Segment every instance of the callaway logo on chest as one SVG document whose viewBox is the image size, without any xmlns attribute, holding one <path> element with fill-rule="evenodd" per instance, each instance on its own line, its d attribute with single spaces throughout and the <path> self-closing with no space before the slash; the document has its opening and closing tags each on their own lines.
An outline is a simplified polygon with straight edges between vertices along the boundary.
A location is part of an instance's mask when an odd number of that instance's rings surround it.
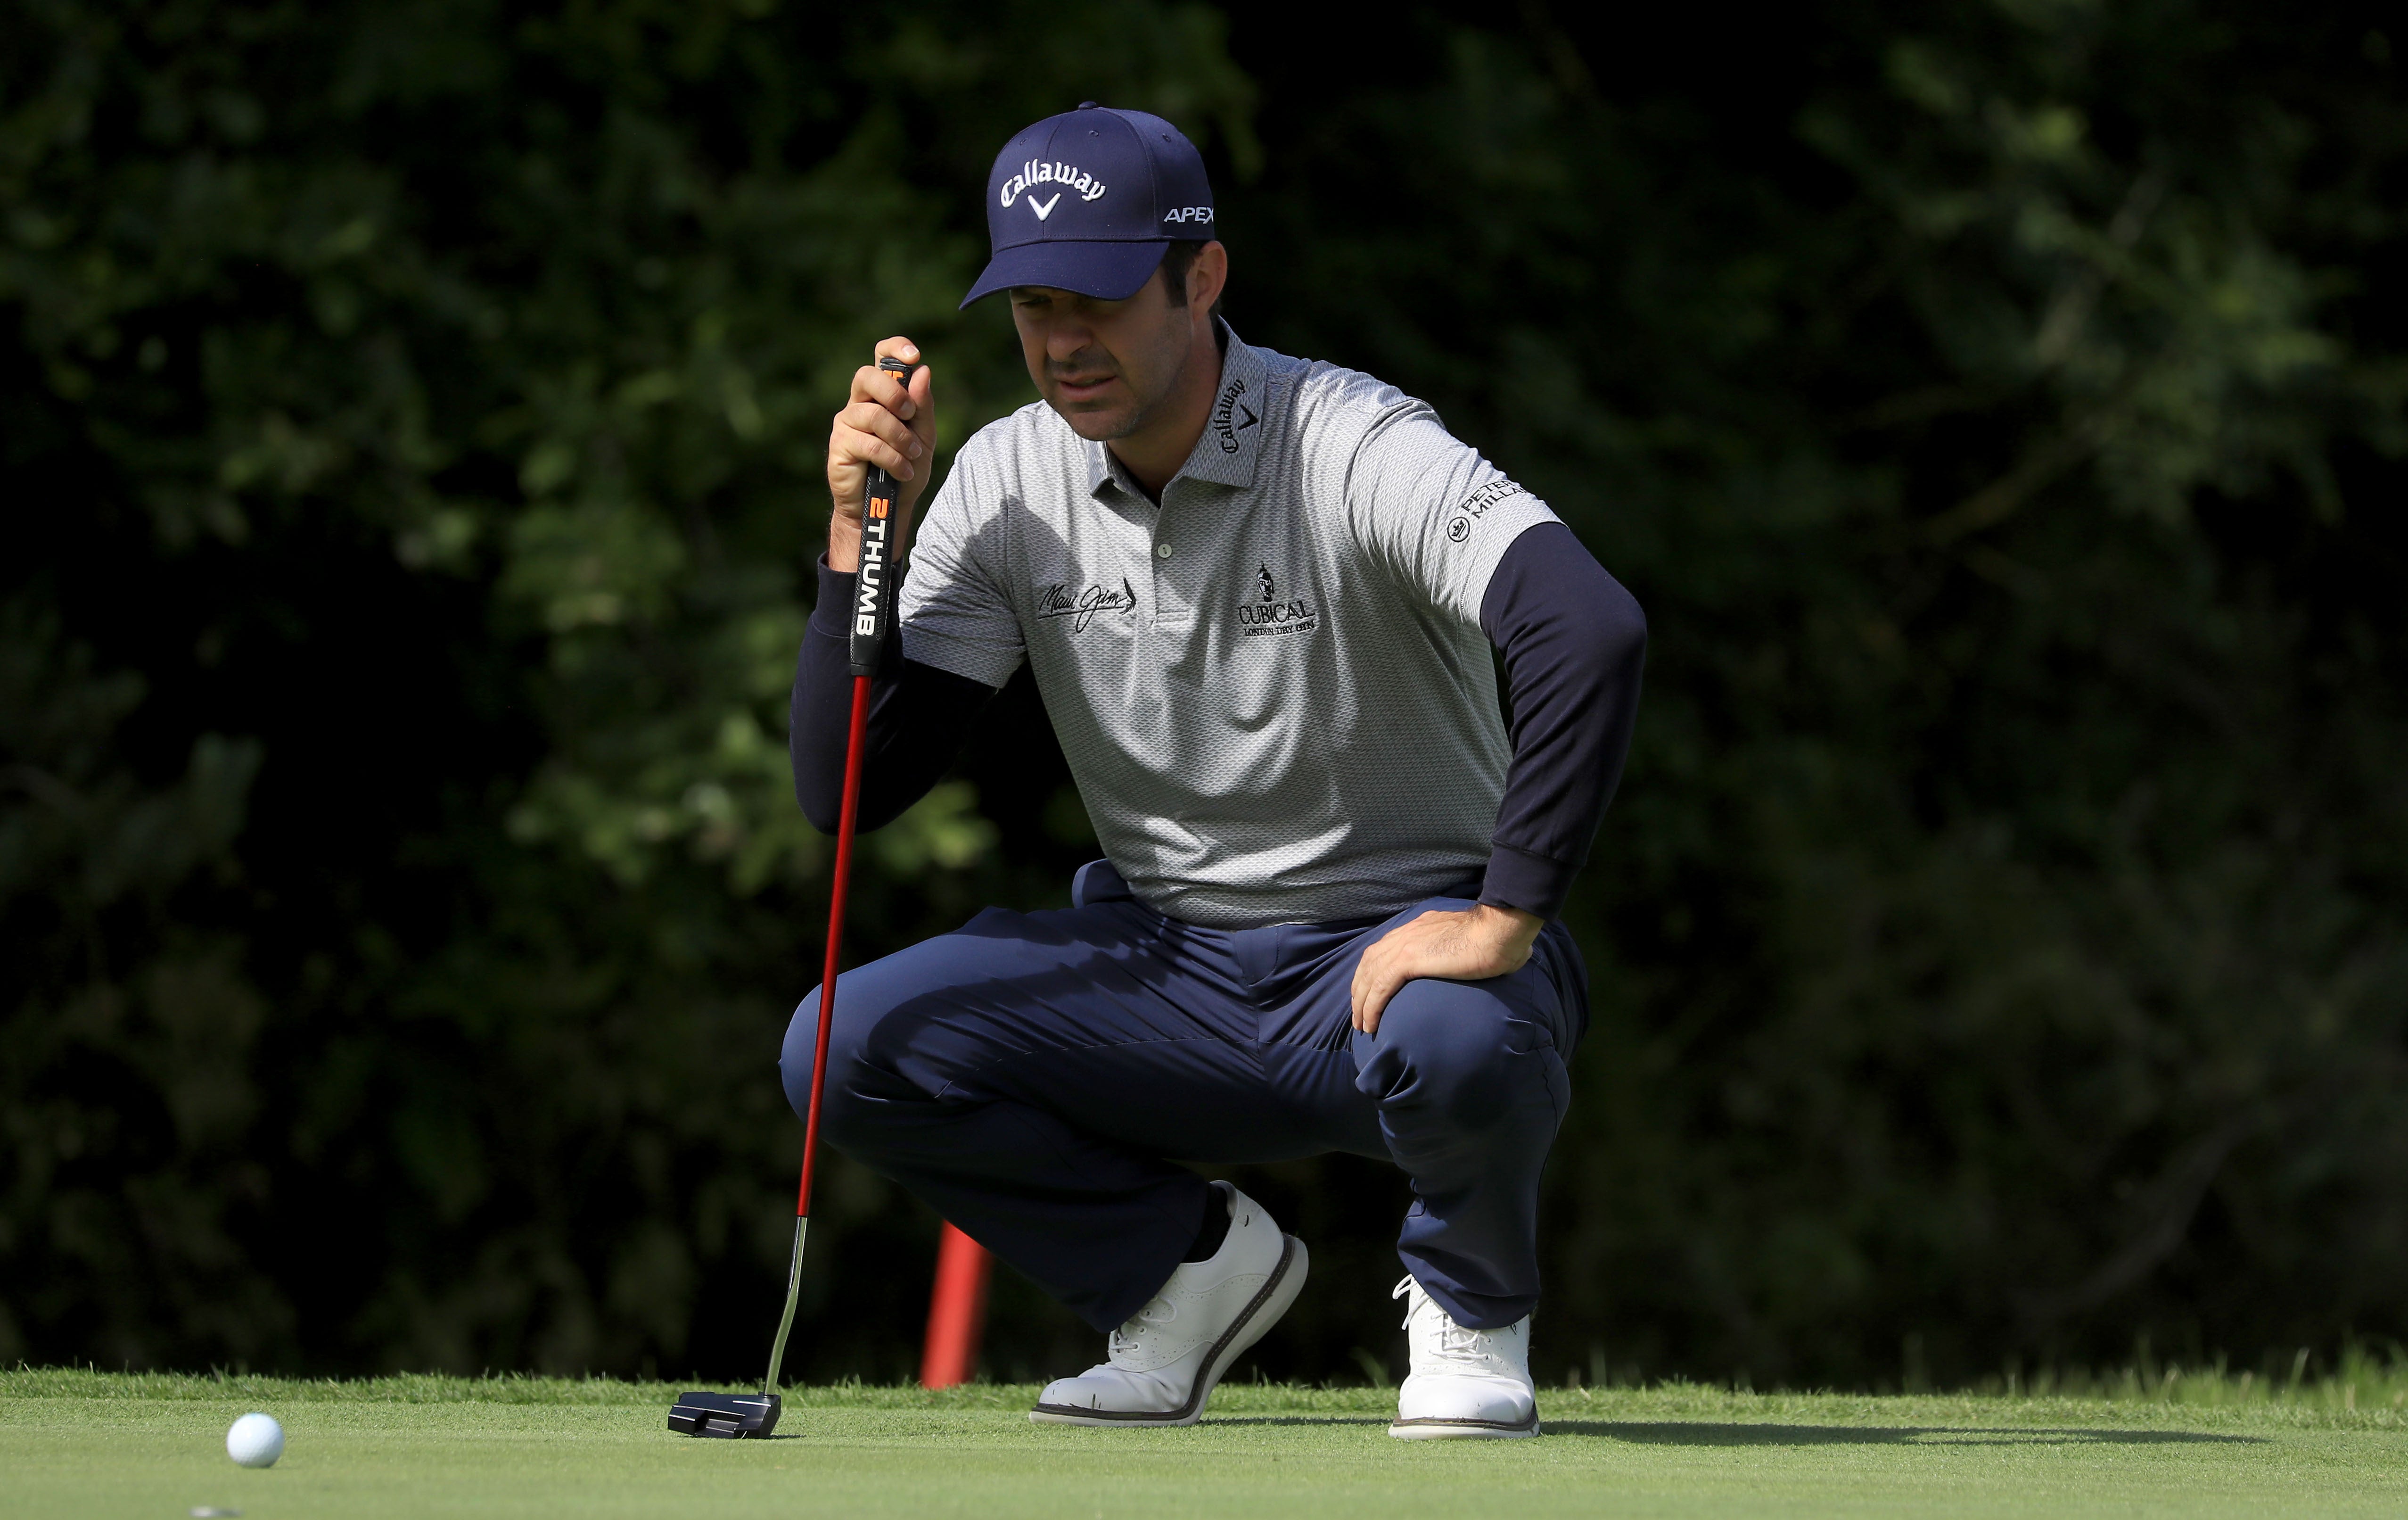
<svg viewBox="0 0 2408 1520">
<path fill-rule="evenodd" d="M 1066 163 L 1033 161 L 1024 163 L 1019 173 L 1007 179 L 999 191 L 1001 206 L 1008 208 L 1025 192 L 1027 205 L 1041 222 L 1049 217 L 1065 191 L 1077 194 L 1082 201 L 1096 201 L 1106 194 L 1108 186 L 1085 171 Z M 1054 184 L 1063 187 L 1041 200 L 1034 188 L 1041 184 Z"/>
</svg>

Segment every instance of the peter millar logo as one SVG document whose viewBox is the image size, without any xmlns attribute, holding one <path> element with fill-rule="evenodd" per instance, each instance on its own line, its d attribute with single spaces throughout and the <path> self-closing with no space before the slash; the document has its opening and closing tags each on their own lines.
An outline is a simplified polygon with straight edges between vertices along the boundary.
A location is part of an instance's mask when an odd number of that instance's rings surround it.
<svg viewBox="0 0 2408 1520">
<path fill-rule="evenodd" d="M 1460 544 L 1469 537 L 1476 520 L 1483 517 L 1497 504 L 1526 492 L 1526 488 L 1510 479 L 1499 477 L 1482 485 L 1455 508 L 1445 533 L 1451 541 Z"/>
<path fill-rule="evenodd" d="M 1239 451 L 1240 441 L 1236 435 L 1257 424 L 1259 417 L 1240 399 L 1247 394 L 1246 381 L 1241 377 L 1231 380 L 1222 393 L 1211 416 L 1211 425 L 1223 452 L 1232 455 Z"/>
<path fill-rule="evenodd" d="M 1118 589 L 1094 583 L 1074 595 L 1066 583 L 1056 583 L 1041 588 L 1037 598 L 1036 616 L 1041 619 L 1072 618 L 1074 634 L 1082 633 L 1097 616 L 1112 612 L 1133 613 L 1137 600 L 1133 588 L 1125 576 Z"/>
<path fill-rule="evenodd" d="M 1276 580 L 1265 563 L 1260 566 L 1256 580 L 1257 595 L 1254 600 L 1241 602 L 1238 609 L 1238 621 L 1245 638 L 1310 634 L 1318 627 L 1319 612 L 1301 597 L 1283 598 L 1279 595 Z"/>
<path fill-rule="evenodd" d="M 1510 479 L 1500 477 L 1481 486 L 1462 502 L 1456 510 L 1475 518 L 1483 517 L 1494 505 L 1518 495 L 1525 494 L 1526 488 Z"/>
<path fill-rule="evenodd" d="M 1022 165 L 1020 172 L 1005 181 L 999 193 L 1001 207 L 1008 208 L 1025 192 L 1028 197 L 1026 203 L 1041 222 L 1048 218 L 1066 190 L 1084 201 L 1099 200 L 1107 192 L 1108 186 L 1074 165 L 1057 162 L 1028 161 Z M 1040 200 L 1033 188 L 1043 183 L 1062 186 L 1050 196 Z"/>
</svg>

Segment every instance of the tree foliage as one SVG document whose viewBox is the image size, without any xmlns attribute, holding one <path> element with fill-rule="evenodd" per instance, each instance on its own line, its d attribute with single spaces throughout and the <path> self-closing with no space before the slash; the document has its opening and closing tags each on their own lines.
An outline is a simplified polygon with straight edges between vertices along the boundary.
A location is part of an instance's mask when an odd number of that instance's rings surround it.
<svg viewBox="0 0 2408 1520">
<path fill-rule="evenodd" d="M 1656 638 L 1632 767 L 1574 907 L 1599 1006 L 1552 1182 L 1541 1370 L 1867 1383 L 2122 1354 L 2134 1335 L 2243 1356 L 2356 1333 L 2405 1334 L 2408 839 L 2401 496 L 2408 366 L 2399 291 L 2408 113 L 2378 12 L 2276 17 L 2195 0 L 1807 7 L 1736 41 L 1713 16 L 1609 30 L 1565 8 L 1396 10 L 1322 47 L 1277 12 L 1178 4 L 927 6 L 854 15 L 764 0 L 347 6 L 23 3 L 0 26 L 0 408 L 13 544 L 0 573 L 1 1355 L 293 1368 L 749 1369 L 775 1298 L 795 1134 L 769 1073 L 784 1012 L 814 980 L 824 851 L 789 798 L 782 708 L 818 542 L 825 418 L 874 338 L 908 330 L 934 355 L 948 443 L 1026 393 L 998 315 L 952 309 L 984 252 L 975 186 L 1010 130 L 1084 97 L 1160 109 L 1208 147 L 1244 335 L 1399 382 L 1551 501 L 1648 606 Z M 889 951 L 988 901 L 1055 902 L 1088 838 L 1032 695 L 1016 688 L 951 782 L 871 842 L 856 951 Z M 871 1175 L 832 1171 L 798 1370 L 892 1376 L 907 1366 L 931 1221 Z M 1259 1170 L 1248 1183 L 1315 1237 L 1321 1285 L 1265 1352 L 1283 1370 L 1341 1376 L 1384 1347 L 1392 1177 L 1333 1161 Z M 992 1356 L 1006 1370 L 1054 1355 L 1064 1317 L 1007 1283 Z"/>
</svg>

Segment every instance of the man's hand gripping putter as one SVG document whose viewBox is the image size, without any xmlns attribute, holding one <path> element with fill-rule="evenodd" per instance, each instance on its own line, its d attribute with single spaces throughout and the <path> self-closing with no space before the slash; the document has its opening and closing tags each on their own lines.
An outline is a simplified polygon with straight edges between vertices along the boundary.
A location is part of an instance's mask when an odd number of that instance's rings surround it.
<svg viewBox="0 0 2408 1520">
<path fill-rule="evenodd" d="M 867 470 L 862 518 L 854 609 L 850 644 L 850 671 L 858 680 L 874 676 L 893 624 L 896 584 L 894 552 L 900 497 L 900 485 L 882 466 L 870 466 Z M 907 390 L 914 366 L 891 357 L 879 360 L 879 369 L 895 375 Z"/>
</svg>

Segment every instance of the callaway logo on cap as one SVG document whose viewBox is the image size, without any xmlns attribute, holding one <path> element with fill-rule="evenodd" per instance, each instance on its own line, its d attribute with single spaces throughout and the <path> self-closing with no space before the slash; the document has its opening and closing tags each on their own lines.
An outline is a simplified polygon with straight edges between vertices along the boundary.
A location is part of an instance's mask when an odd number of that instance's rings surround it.
<svg viewBox="0 0 2408 1520">
<path fill-rule="evenodd" d="M 1134 294 L 1151 278 L 1170 240 L 1211 240 L 1215 237 L 1212 197 L 1199 153 L 1168 121 L 1143 112 L 1106 108 L 1088 101 L 1075 110 L 1043 120 L 1019 133 L 999 154 L 989 179 L 987 208 L 992 260 L 962 302 L 963 306 L 1012 286 L 1044 286 L 1116 301 Z"/>
</svg>

